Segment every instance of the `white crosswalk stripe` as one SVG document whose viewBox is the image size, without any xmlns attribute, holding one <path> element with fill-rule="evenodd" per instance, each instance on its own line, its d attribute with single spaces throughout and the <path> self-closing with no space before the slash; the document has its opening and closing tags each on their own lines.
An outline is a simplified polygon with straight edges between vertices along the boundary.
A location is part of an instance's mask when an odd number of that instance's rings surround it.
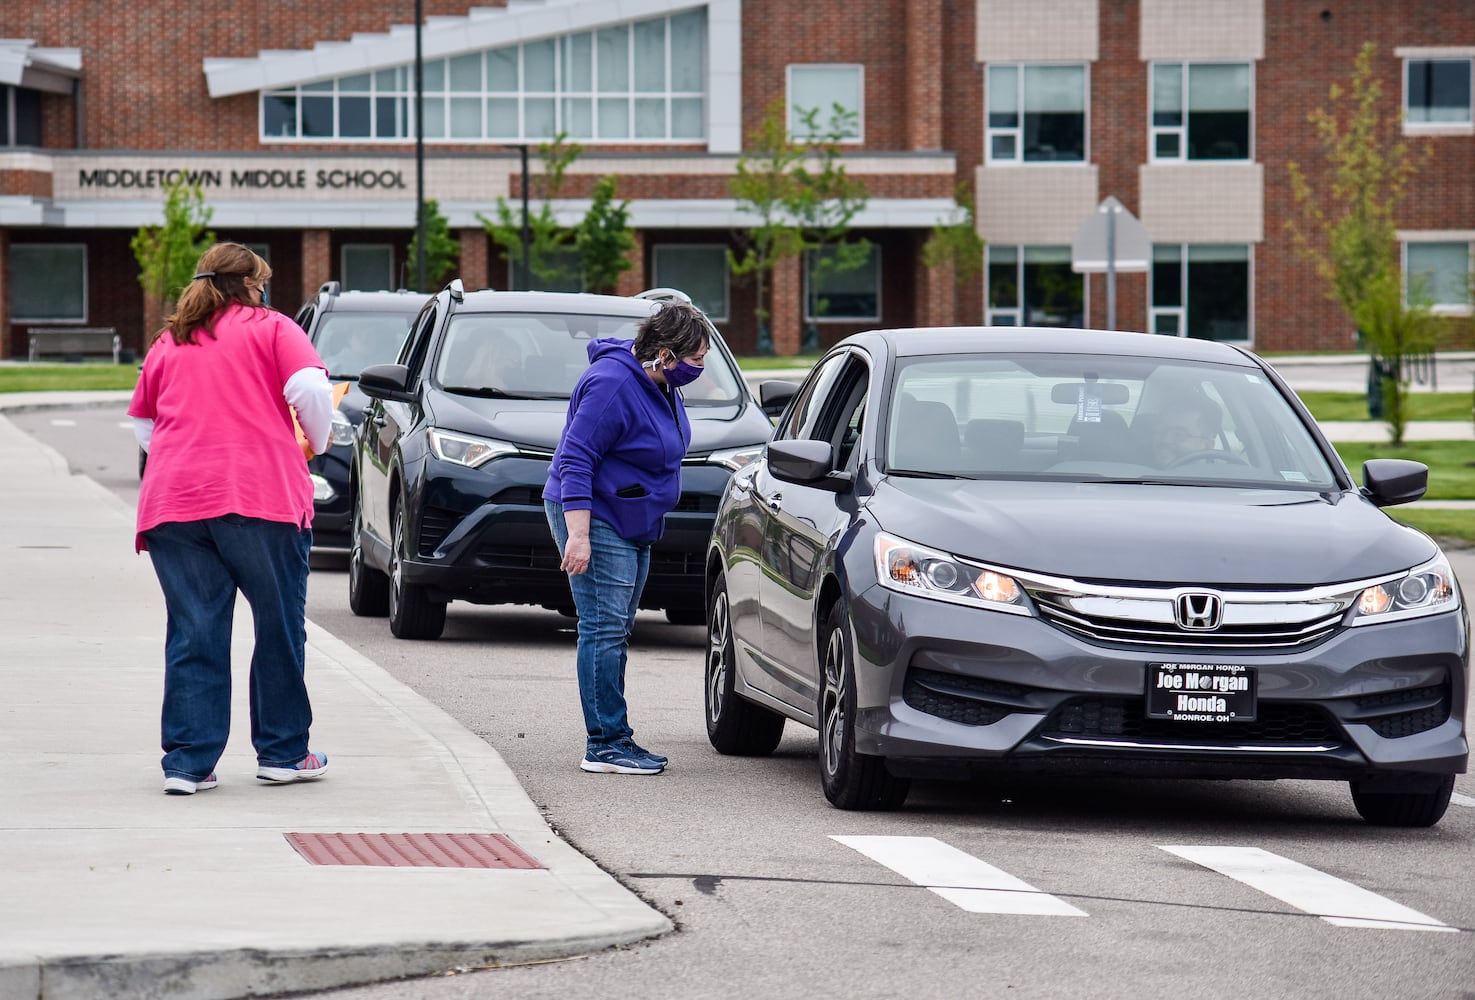
<svg viewBox="0 0 1475 1000">
<path fill-rule="evenodd" d="M 1317 915 L 1333 925 L 1347 927 L 1457 932 L 1439 921 L 1346 881 L 1259 848 L 1223 846 L 1160 846 L 1163 850 L 1236 880 L 1305 912 Z"/>
<path fill-rule="evenodd" d="M 861 836 L 831 836 L 837 841 L 876 861 L 911 881 L 926 888 L 967 911 L 975 913 L 1087 916 L 1085 912 L 1056 897 L 1040 891 L 1019 879 L 962 851 L 931 837 Z"/>
</svg>

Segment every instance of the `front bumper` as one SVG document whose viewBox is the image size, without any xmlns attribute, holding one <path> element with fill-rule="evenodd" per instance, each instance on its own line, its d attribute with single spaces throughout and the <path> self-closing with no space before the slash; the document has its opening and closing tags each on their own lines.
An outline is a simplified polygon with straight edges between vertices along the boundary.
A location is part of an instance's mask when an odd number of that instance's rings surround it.
<svg viewBox="0 0 1475 1000">
<path fill-rule="evenodd" d="M 1330 777 L 1356 779 L 1384 772 L 1457 773 L 1467 766 L 1468 627 L 1462 611 L 1341 631 L 1310 648 L 1263 653 L 1094 645 L 1032 617 L 967 608 L 872 587 L 851 600 L 857 700 L 856 747 L 863 753 L 884 755 L 893 771 L 920 775 L 960 770 L 1042 769 L 1228 778 Z M 1257 670 L 1259 711 L 1255 722 L 1186 723 L 1145 717 L 1147 663 L 1166 661 L 1242 664 Z"/>
</svg>

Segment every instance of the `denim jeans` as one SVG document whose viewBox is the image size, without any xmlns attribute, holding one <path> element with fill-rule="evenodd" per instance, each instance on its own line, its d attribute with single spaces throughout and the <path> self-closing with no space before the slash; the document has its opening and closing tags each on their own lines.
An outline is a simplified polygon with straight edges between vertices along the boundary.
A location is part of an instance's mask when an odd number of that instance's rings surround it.
<svg viewBox="0 0 1475 1000">
<path fill-rule="evenodd" d="M 588 746 L 607 745 L 632 736 L 624 692 L 629 638 L 649 569 L 650 545 L 624 540 L 606 521 L 590 516 L 590 561 L 586 572 L 568 577 L 578 617 L 576 665 Z M 547 519 L 561 554 L 569 539 L 561 503 L 544 501 Z"/>
<path fill-rule="evenodd" d="M 259 764 L 289 767 L 306 757 L 312 714 L 305 682 L 305 606 L 311 532 L 290 524 L 230 514 L 205 520 L 163 523 L 145 532 L 149 554 L 166 601 L 167 617 L 162 735 L 164 775 L 200 781 L 213 771 L 227 743 L 230 725 L 232 624 L 237 589 L 244 595 L 252 610 L 255 638 L 250 670 L 250 730 Z"/>
</svg>

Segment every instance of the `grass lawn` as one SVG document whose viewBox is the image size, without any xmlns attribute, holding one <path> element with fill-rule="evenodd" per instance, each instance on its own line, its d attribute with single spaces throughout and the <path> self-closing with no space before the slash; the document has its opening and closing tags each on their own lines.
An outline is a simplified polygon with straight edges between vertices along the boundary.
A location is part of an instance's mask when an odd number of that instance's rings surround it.
<svg viewBox="0 0 1475 1000">
<path fill-rule="evenodd" d="M 1439 392 L 1435 393 L 1410 393 L 1407 400 L 1407 412 L 1409 420 L 1460 421 L 1472 421 L 1472 394 L 1468 392 Z M 1366 393 L 1328 392 L 1300 392 L 1298 396 L 1319 421 L 1361 421 L 1369 419 Z"/>
<path fill-rule="evenodd" d="M 109 363 L 77 363 L 73 364 L 0 365 L 0 393 L 46 391 L 89 390 L 132 390 L 138 379 L 138 363 L 116 365 Z"/>
<path fill-rule="evenodd" d="M 1466 548 L 1475 547 L 1475 510 L 1453 510 L 1431 509 L 1421 510 L 1403 507 L 1394 507 L 1384 509 L 1395 520 L 1421 530 L 1435 538 L 1446 548 Z"/>
<path fill-rule="evenodd" d="M 1418 441 L 1405 443 L 1400 449 L 1385 443 L 1336 443 L 1336 449 L 1356 481 L 1360 481 L 1363 462 L 1373 458 L 1397 458 L 1421 462 L 1430 467 L 1428 499 L 1475 499 L 1475 443 L 1468 441 Z"/>
</svg>

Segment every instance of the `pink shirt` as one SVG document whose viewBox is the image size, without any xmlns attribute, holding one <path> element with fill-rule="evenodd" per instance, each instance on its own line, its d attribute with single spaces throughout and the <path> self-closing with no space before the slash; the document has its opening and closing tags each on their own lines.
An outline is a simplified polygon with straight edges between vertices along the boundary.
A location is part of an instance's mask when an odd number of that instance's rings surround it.
<svg viewBox="0 0 1475 1000">
<path fill-rule="evenodd" d="M 276 311 L 232 305 L 216 319 L 213 338 L 198 331 L 195 344 L 177 344 L 167 329 L 149 349 L 127 413 L 155 421 L 138 502 L 136 551 L 147 548 L 142 533 L 163 522 L 204 520 L 229 513 L 310 527 L 313 511 L 313 488 L 283 392 L 288 379 L 301 368 L 325 366 L 306 335 L 292 320 Z"/>
</svg>

